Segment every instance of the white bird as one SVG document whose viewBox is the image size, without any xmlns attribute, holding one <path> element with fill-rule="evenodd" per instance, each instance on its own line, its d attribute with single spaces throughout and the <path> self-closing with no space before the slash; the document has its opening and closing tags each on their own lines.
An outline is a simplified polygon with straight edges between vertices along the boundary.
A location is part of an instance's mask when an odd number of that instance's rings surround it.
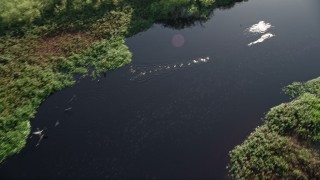
<svg viewBox="0 0 320 180">
<path fill-rule="evenodd" d="M 57 122 L 56 120 L 55 127 L 56 127 L 60 124 L 59 119 Z"/>
<path fill-rule="evenodd" d="M 71 99 L 70 99 L 68 103 L 69 103 L 76 99 L 76 95 L 74 94 Z"/>
<path fill-rule="evenodd" d="M 132 72 L 130 73 L 135 73 L 137 71 L 133 69 L 129 70 Z"/>
<path fill-rule="evenodd" d="M 64 111 L 66 112 L 72 110 L 72 107 L 68 107 L 70 108 L 66 108 Z"/>
<path fill-rule="evenodd" d="M 38 135 L 39 137 L 39 139 L 36 145 L 37 146 L 39 146 L 41 142 L 44 137 L 44 132 L 43 134 L 44 129 L 40 130 L 41 129 L 37 128 L 37 131 L 33 132 L 34 135 Z"/>
<path fill-rule="evenodd" d="M 38 128 L 37 127 L 37 131 L 33 132 L 34 135 L 42 135 L 43 130 L 41 130 Z"/>
<path fill-rule="evenodd" d="M 39 146 L 41 142 L 44 137 L 44 134 L 42 134 L 39 139 L 37 144 L 35 145 L 38 146 Z"/>
</svg>

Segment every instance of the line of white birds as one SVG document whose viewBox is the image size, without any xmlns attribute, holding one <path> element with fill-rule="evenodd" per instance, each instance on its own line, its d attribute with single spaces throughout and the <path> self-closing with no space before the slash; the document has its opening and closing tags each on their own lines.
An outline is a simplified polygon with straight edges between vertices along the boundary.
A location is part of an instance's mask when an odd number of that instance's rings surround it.
<svg viewBox="0 0 320 180">
<path fill-rule="evenodd" d="M 140 72 L 137 76 L 143 76 L 149 73 L 150 74 L 154 72 L 157 72 L 163 70 L 163 69 L 166 70 L 172 69 L 181 68 L 185 66 L 191 66 L 191 64 L 195 64 L 204 63 L 208 62 L 210 59 L 210 57 L 205 57 L 207 58 L 201 58 L 192 60 L 191 62 L 185 63 L 176 64 L 170 65 L 163 65 L 165 66 L 159 65 L 158 68 L 153 69 L 155 70 L 144 71 Z M 130 69 L 130 71 L 133 75 L 134 74 L 138 72 L 138 70 L 133 68 L 132 66 Z"/>
</svg>

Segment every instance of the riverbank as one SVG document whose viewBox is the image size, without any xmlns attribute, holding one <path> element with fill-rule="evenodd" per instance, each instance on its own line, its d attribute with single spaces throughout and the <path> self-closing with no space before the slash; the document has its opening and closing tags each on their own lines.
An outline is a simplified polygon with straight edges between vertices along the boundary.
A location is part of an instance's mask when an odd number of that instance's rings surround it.
<svg viewBox="0 0 320 180">
<path fill-rule="evenodd" d="M 18 153 L 25 145 L 26 139 L 30 133 L 30 121 L 35 115 L 37 109 L 48 96 L 53 93 L 76 83 L 75 75 L 96 77 L 104 72 L 113 70 L 131 62 L 131 54 L 125 43 L 125 38 L 129 37 L 150 27 L 157 22 L 173 27 L 183 27 L 192 25 L 197 21 L 206 21 L 214 8 L 225 1 L 202 0 L 196 1 L 187 0 L 179 1 L 150 1 L 146 2 L 136 1 L 111 1 L 84 2 L 80 1 L 51 1 L 46 4 L 37 1 L 15 5 L 9 2 L 3 7 L 14 8 L 5 11 L 1 9 L 1 15 L 0 60 L 0 81 L 1 85 L 0 94 L 0 162 L 4 161 L 6 157 Z M 25 12 L 19 15 L 14 13 L 19 11 Z M 175 19 L 180 19 L 179 23 L 173 23 Z M 30 8 L 32 6 L 37 8 Z"/>
<path fill-rule="evenodd" d="M 256 129 L 241 145 L 235 147 L 230 153 L 230 159 L 229 171 L 231 176 L 236 179 L 249 179 L 253 178 L 266 179 L 276 179 L 280 178 L 291 179 L 316 179 L 320 178 L 320 159 L 319 148 L 315 147 L 320 140 L 320 77 L 305 83 L 294 83 L 284 88 L 285 93 L 293 97 L 291 102 L 281 104 L 272 108 L 266 115 L 264 119 L 264 124 Z"/>
</svg>

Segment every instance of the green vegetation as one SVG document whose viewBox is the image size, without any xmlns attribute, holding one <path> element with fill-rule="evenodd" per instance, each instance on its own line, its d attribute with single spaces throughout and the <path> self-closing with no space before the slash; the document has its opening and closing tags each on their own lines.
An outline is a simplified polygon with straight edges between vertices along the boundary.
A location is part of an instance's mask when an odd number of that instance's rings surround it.
<svg viewBox="0 0 320 180">
<path fill-rule="evenodd" d="M 262 126 L 257 128 L 247 139 L 243 144 L 235 147 L 230 153 L 231 160 L 229 170 L 232 177 L 238 179 L 249 179 L 253 178 L 266 179 L 276 179 L 280 178 L 289 179 L 320 179 L 320 158 L 319 149 L 315 147 L 320 140 L 320 77 L 305 83 L 300 83 L 296 82 L 286 87 L 284 91 L 294 98 L 291 102 L 282 104 L 271 109 L 265 116 L 265 122 Z"/>
<path fill-rule="evenodd" d="M 29 121 L 36 115 L 36 110 L 47 97 L 54 92 L 75 84 L 74 74 L 85 76 L 97 77 L 103 72 L 115 69 L 129 63 L 131 59 L 131 54 L 124 39 L 147 29 L 155 23 L 161 23 L 166 26 L 181 28 L 193 25 L 198 22 L 207 20 L 215 7 L 232 6 L 235 0 L 154 0 L 45 0 L 14 0 L 8 1 L 0 0 L 0 96 L 0 164 L 7 157 L 19 152 L 25 145 L 26 139 L 30 132 L 30 126 Z"/>
<path fill-rule="evenodd" d="M 47 97 L 52 93 L 74 84 L 73 73 L 79 73 L 86 75 L 88 66 L 95 68 L 92 74 L 97 75 L 101 72 L 114 69 L 130 62 L 131 55 L 124 43 L 124 34 L 119 33 L 127 30 L 123 27 L 114 27 L 108 32 L 120 35 L 102 39 L 98 34 L 90 34 L 88 29 L 84 26 L 77 24 L 68 23 L 53 16 L 52 21 L 47 24 L 40 25 L 26 24 L 25 26 L 17 27 L 14 31 L 9 25 L 6 34 L 0 37 L 0 70 L 0 81 L 1 85 L 0 94 L 0 163 L 7 157 L 20 151 L 26 143 L 26 139 L 30 132 L 30 128 L 29 121 L 35 116 L 36 110 L 44 100 Z M 121 9 L 119 12 L 111 11 L 106 12 L 104 16 L 117 17 L 121 19 L 127 19 L 127 21 L 120 21 L 121 25 L 128 26 L 131 14 Z M 95 31 L 99 31 L 101 21 L 91 22 L 90 30 Z"/>
<path fill-rule="evenodd" d="M 59 62 L 59 67 L 62 71 L 72 73 L 77 73 L 84 74 L 88 73 L 88 67 L 93 67 L 94 69 L 92 74 L 94 78 L 95 77 L 104 72 L 118 68 L 124 65 L 129 63 L 131 59 L 131 54 L 125 43 L 124 39 L 121 37 L 114 37 L 108 40 L 103 40 L 96 44 L 95 44 L 87 50 L 80 54 L 74 54 L 66 58 L 59 58 L 60 64 Z"/>
<path fill-rule="evenodd" d="M 74 74 L 85 76 L 97 77 L 104 72 L 118 68 L 130 62 L 131 54 L 124 39 L 147 29 L 155 23 L 160 23 L 165 26 L 180 29 L 208 20 L 214 8 L 228 8 L 233 6 L 236 0 L 85 0 L 12 0 L 8 1 L 0 0 L 0 128 L 0 164 L 8 156 L 18 153 L 25 145 L 26 139 L 30 132 L 30 120 L 36 115 L 36 110 L 49 95 L 75 83 Z M 236 179 L 276 179 L 280 178 L 291 179 L 320 179 L 320 154 L 314 145 L 320 141 L 320 78 L 304 83 L 294 83 L 283 90 L 293 97 L 292 101 L 273 108 L 266 114 L 265 123 L 254 131 L 243 144 L 235 147 L 230 153 L 231 159 L 229 169 L 230 175 Z"/>
</svg>

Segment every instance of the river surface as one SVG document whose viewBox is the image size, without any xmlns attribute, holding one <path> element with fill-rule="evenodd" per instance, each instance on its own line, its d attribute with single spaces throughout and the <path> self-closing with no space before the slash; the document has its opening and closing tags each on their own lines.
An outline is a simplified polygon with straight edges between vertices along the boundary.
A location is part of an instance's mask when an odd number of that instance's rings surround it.
<svg viewBox="0 0 320 180">
<path fill-rule="evenodd" d="M 190 178 L 201 179 L 222 179 L 227 178 L 228 153 L 235 145 L 239 144 L 259 125 L 263 123 L 262 118 L 271 107 L 289 100 L 289 97 L 281 93 L 281 88 L 295 81 L 306 81 L 320 76 L 320 0 L 250 0 L 236 4 L 232 9 L 215 9 L 213 15 L 207 22 L 180 30 L 164 27 L 158 24 L 146 31 L 127 39 L 127 44 L 133 54 L 132 64 L 108 73 L 99 79 L 83 79 L 73 87 L 65 89 L 50 96 L 40 107 L 35 119 L 31 121 L 32 131 L 45 128 L 46 138 L 37 146 L 37 137 L 30 137 L 25 148 L 19 154 L 7 159 L 0 167 L 0 179 L 19 178 L 44 178 L 48 179 L 77 178 L 144 179 Z M 272 25 L 265 33 L 251 32 L 247 29 L 261 20 Z M 272 38 L 249 45 L 267 33 L 273 34 Z M 65 108 L 73 108 L 66 112 Z"/>
</svg>

